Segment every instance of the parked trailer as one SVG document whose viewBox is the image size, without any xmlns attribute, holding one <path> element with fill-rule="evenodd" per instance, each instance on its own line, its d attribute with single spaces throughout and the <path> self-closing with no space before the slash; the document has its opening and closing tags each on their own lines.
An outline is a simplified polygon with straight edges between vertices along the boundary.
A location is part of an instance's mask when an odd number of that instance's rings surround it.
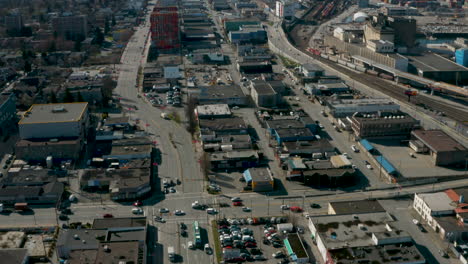
<svg viewBox="0 0 468 264">
<path fill-rule="evenodd" d="M 367 73 L 374 76 L 378 76 L 378 72 L 373 70 L 370 70 L 370 69 L 365 72 Z"/>
<path fill-rule="evenodd" d="M 364 72 L 366 72 L 366 68 L 361 66 L 356 65 L 356 70 L 362 72 L 366 73 Z"/>
<path fill-rule="evenodd" d="M 380 73 L 379 76 L 380 77 L 384 79 L 391 80 L 393 81 L 394 79 L 395 78 L 391 75 L 386 74 L 382 73 Z"/>
<path fill-rule="evenodd" d="M 343 60 L 338 59 L 338 64 L 340 64 L 346 66 L 346 64 L 347 62 Z"/>
<path fill-rule="evenodd" d="M 356 69 L 356 65 L 352 63 L 346 63 L 346 66 L 352 69 Z"/>
<path fill-rule="evenodd" d="M 335 63 L 338 62 L 338 58 L 335 56 L 329 56 L 329 60 L 335 62 Z"/>
</svg>

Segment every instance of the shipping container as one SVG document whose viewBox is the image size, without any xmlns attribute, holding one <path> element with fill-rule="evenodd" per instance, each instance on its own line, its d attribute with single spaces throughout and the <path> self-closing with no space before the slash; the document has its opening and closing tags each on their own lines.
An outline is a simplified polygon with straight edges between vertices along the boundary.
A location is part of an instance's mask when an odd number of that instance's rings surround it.
<svg viewBox="0 0 468 264">
<path fill-rule="evenodd" d="M 340 64 L 346 66 L 346 64 L 347 62 L 343 60 L 338 59 L 337 62 L 338 60 L 338 64 Z"/>
<path fill-rule="evenodd" d="M 466 67 L 468 66 L 468 49 L 458 49 L 457 51 L 456 49 L 455 55 L 456 63 Z"/>
</svg>

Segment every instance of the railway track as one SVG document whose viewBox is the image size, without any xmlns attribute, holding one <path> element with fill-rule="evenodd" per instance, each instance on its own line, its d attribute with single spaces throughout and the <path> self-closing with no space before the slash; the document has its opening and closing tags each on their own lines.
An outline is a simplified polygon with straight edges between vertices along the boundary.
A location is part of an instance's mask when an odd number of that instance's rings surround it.
<svg viewBox="0 0 468 264">
<path fill-rule="evenodd" d="M 336 70 L 344 73 L 353 79 L 370 87 L 375 88 L 383 93 L 396 99 L 406 101 L 407 97 L 401 87 L 385 82 L 380 78 L 362 73 L 357 73 L 340 66 L 321 57 L 313 54 L 311 56 L 323 63 Z M 410 103 L 439 112 L 448 117 L 458 122 L 465 123 L 468 121 L 468 111 L 463 110 L 423 96 L 418 96 L 416 97 L 412 97 Z"/>
</svg>

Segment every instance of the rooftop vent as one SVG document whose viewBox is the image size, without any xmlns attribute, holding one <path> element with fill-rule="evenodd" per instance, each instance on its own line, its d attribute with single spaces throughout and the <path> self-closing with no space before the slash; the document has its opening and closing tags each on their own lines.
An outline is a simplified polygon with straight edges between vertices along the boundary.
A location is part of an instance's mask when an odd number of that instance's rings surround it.
<svg viewBox="0 0 468 264">
<path fill-rule="evenodd" d="M 65 112 L 66 110 L 64 106 L 55 106 L 52 110 L 53 113 Z"/>
</svg>

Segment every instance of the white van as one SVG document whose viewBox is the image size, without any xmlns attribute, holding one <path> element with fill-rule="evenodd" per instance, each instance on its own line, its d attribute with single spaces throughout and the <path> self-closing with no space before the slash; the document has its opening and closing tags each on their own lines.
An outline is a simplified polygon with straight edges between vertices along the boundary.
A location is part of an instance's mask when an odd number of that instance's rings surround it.
<svg viewBox="0 0 468 264">
<path fill-rule="evenodd" d="M 143 210 L 140 208 L 133 208 L 132 211 L 133 214 L 143 214 Z"/>
<path fill-rule="evenodd" d="M 352 145 L 351 147 L 353 151 L 357 153 L 358 151 L 359 153 L 359 149 L 355 146 L 357 145 Z"/>
<path fill-rule="evenodd" d="M 195 248 L 193 242 L 194 241 L 188 241 L 188 248 L 190 249 L 194 249 Z"/>
</svg>

